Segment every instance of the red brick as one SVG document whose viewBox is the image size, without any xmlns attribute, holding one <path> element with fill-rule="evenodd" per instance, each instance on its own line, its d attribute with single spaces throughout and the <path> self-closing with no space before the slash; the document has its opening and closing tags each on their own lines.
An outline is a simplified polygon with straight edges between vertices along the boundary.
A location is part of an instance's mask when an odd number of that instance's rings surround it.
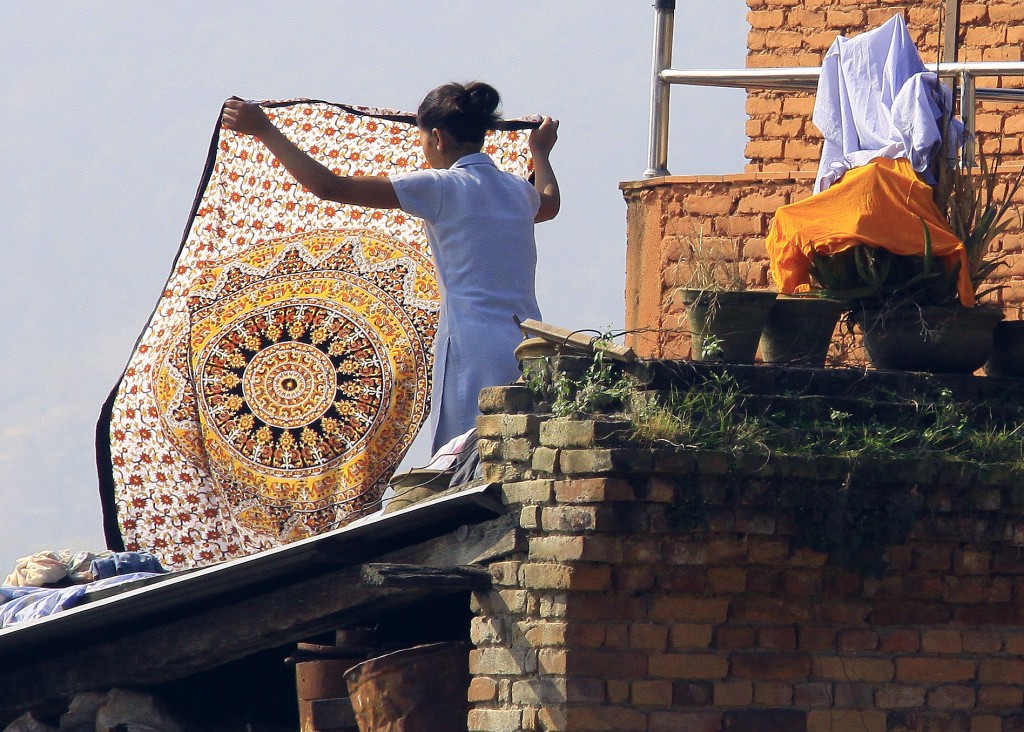
<svg viewBox="0 0 1024 732">
<path fill-rule="evenodd" d="M 963 641 L 960 631 L 954 630 L 938 629 L 940 630 L 923 630 L 921 634 L 921 649 L 926 652 L 933 653 L 958 654 L 963 651 Z"/>
<path fill-rule="evenodd" d="M 616 650 L 587 650 L 582 649 L 573 651 L 566 656 L 568 674 L 577 674 L 583 676 L 604 676 L 609 678 L 630 679 L 642 677 L 647 675 L 647 654 L 641 652 Z"/>
<path fill-rule="evenodd" d="M 807 572 L 786 572 L 783 581 L 783 585 L 785 594 L 790 597 L 810 597 L 817 596 L 821 591 L 823 582 L 820 572 L 809 571 Z"/>
<path fill-rule="evenodd" d="M 878 689 L 875 695 L 875 705 L 879 708 L 884 709 L 907 708 L 915 708 L 923 706 L 926 698 L 926 687 L 920 686 L 888 684 Z"/>
<path fill-rule="evenodd" d="M 875 732 L 884 732 L 888 729 L 886 712 L 857 709 L 859 710 L 815 710 L 807 712 L 807 732 L 836 732 L 840 731 Z"/>
<path fill-rule="evenodd" d="M 759 647 L 767 649 L 789 651 L 796 650 L 797 645 L 796 636 L 796 628 L 793 626 L 777 626 L 775 627 L 764 627 L 760 629 L 758 636 L 758 643 Z"/>
<path fill-rule="evenodd" d="M 876 625 L 943 625 L 950 619 L 950 608 L 947 604 L 935 603 L 896 601 L 880 601 L 875 604 L 871 611 L 871 622 Z"/>
<path fill-rule="evenodd" d="M 992 558 L 991 552 L 968 549 L 964 549 L 956 552 L 954 556 L 954 571 L 958 574 L 988 574 Z"/>
<path fill-rule="evenodd" d="M 722 712 L 672 712 L 652 712 L 649 717 L 649 724 L 647 732 L 679 732 L 683 730 L 687 732 L 722 732 Z"/>
<path fill-rule="evenodd" d="M 605 695 L 608 702 L 612 704 L 626 704 L 629 702 L 630 682 L 619 679 L 610 679 L 605 682 Z"/>
<path fill-rule="evenodd" d="M 742 568 L 736 567 L 712 567 L 707 570 L 707 580 L 713 592 L 718 594 L 741 593 L 745 591 L 747 583 L 746 571 Z"/>
<path fill-rule="evenodd" d="M 995 653 L 1000 651 L 1002 647 L 1002 639 L 999 633 L 992 631 L 984 631 L 966 630 L 962 632 L 963 648 L 964 651 L 970 653 Z"/>
<path fill-rule="evenodd" d="M 641 598 L 627 597 L 603 596 L 595 593 L 587 596 L 586 602 L 574 602 L 565 612 L 566 617 L 575 620 L 620 621 L 627 622 L 633 622 L 638 618 L 643 616 L 646 604 Z"/>
<path fill-rule="evenodd" d="M 710 705 L 713 694 L 713 684 L 709 682 L 675 681 L 673 685 L 673 705 L 682 707 L 705 706 Z"/>
<path fill-rule="evenodd" d="M 979 665 L 978 678 L 979 683 L 1002 684 L 1024 684 L 1024 659 L 1004 659 L 982 658 Z"/>
<path fill-rule="evenodd" d="M 869 603 L 852 600 L 837 600 L 821 603 L 818 607 L 821 620 L 845 625 L 861 623 L 865 621 L 872 610 Z"/>
<path fill-rule="evenodd" d="M 800 650 L 805 651 L 831 651 L 836 650 L 836 633 L 833 629 L 824 627 L 801 627 L 799 632 L 800 644 Z"/>
<path fill-rule="evenodd" d="M 929 692 L 927 702 L 929 707 L 952 709 L 969 709 L 974 707 L 976 695 L 974 689 L 968 686 L 952 685 L 945 685 L 933 689 Z"/>
<path fill-rule="evenodd" d="M 724 719 L 723 732 L 798 732 L 806 729 L 807 721 L 807 714 L 804 710 L 788 709 L 749 709 L 729 711 L 725 712 Z"/>
<path fill-rule="evenodd" d="M 558 481 L 554 482 L 554 489 L 556 500 L 569 503 L 597 503 L 607 501 L 631 501 L 635 498 L 632 487 L 624 480 L 608 478 L 592 478 Z M 553 423 L 547 422 L 545 426 Z"/>
<path fill-rule="evenodd" d="M 955 608 L 955 620 L 958 625 L 965 626 L 981 626 L 988 625 L 1011 626 L 1018 626 L 1024 623 L 1024 609 L 1015 604 L 1007 603 L 1006 604 L 984 605 L 970 605 Z"/>
<path fill-rule="evenodd" d="M 953 545 L 929 544 L 915 549 L 914 554 L 914 569 L 925 571 L 943 571 L 948 570 L 951 566 L 951 561 Z"/>
<path fill-rule="evenodd" d="M 468 701 L 473 702 L 480 702 L 493 701 L 497 699 L 498 689 L 497 681 L 484 677 L 478 676 L 471 679 L 468 694 Z"/>
<path fill-rule="evenodd" d="M 784 579 L 784 573 L 781 569 L 774 567 L 755 567 L 748 570 L 748 574 L 747 578 L 748 584 L 748 592 L 753 594 L 774 595 L 779 594 L 783 585 Z"/>
<path fill-rule="evenodd" d="M 951 603 L 1008 603 L 1012 597 L 1012 584 L 1010 578 L 983 576 L 985 577 L 968 576 L 962 577 L 948 576 L 944 578 L 945 584 L 944 600 Z"/>
<path fill-rule="evenodd" d="M 728 675 L 729 667 L 728 657 L 722 654 L 704 653 L 667 653 L 665 654 L 652 654 L 649 659 L 650 675 L 655 677 L 681 679 L 719 679 L 724 678 Z"/>
<path fill-rule="evenodd" d="M 672 706 L 673 693 L 672 682 L 668 680 L 638 680 L 631 683 L 630 699 L 633 705 L 667 707 Z"/>
<path fill-rule="evenodd" d="M 702 593 L 707 587 L 707 570 L 700 567 L 667 567 L 658 566 L 654 575 L 657 588 L 671 592 L 692 593 Z"/>
<path fill-rule="evenodd" d="M 647 716 L 644 712 L 625 706 L 604 705 L 594 707 L 581 705 L 567 708 L 566 713 L 566 729 L 577 730 L 581 732 L 647 732 Z"/>
<path fill-rule="evenodd" d="M 649 617 L 653 620 L 692 622 L 709 622 L 718 623 L 725 622 L 729 607 L 729 600 L 714 598 L 664 597 L 658 597 L 654 600 Z"/>
<path fill-rule="evenodd" d="M 711 644 L 714 626 L 710 624 L 676 624 L 671 627 L 670 636 L 670 645 L 673 649 L 696 648 L 709 648 Z"/>
<path fill-rule="evenodd" d="M 793 687 L 794 693 L 793 702 L 794 706 L 811 708 L 816 707 L 833 706 L 832 684 L 824 682 L 795 683 Z"/>
<path fill-rule="evenodd" d="M 735 653 L 730 656 L 731 675 L 738 678 L 761 680 L 793 681 L 807 678 L 811 668 L 811 658 L 805 654 L 766 653 Z"/>
<path fill-rule="evenodd" d="M 661 625 L 639 623 L 629 624 L 629 647 L 657 651 L 663 651 L 667 647 L 668 627 Z"/>
<path fill-rule="evenodd" d="M 793 685 L 789 683 L 768 681 L 760 682 L 754 681 L 754 703 L 759 706 L 784 707 L 792 706 L 794 696 Z"/>
<path fill-rule="evenodd" d="M 746 622 L 785 623 L 796 623 L 808 621 L 810 617 L 810 609 L 806 603 L 778 598 L 745 595 L 736 598 L 733 602 L 733 617 L 738 620 Z"/>
<path fill-rule="evenodd" d="M 887 658 L 865 658 L 845 656 L 834 656 L 818 655 L 813 658 L 813 674 L 818 677 L 838 681 L 879 683 L 892 680 L 894 672 L 893 661 Z"/>
<path fill-rule="evenodd" d="M 991 686 L 981 686 L 978 690 L 978 700 L 979 706 L 988 707 L 1019 708 L 1024 702 L 1024 689 L 1018 686 L 1002 685 L 993 685 Z"/>
<path fill-rule="evenodd" d="M 911 652 L 916 651 L 920 649 L 920 631 L 913 629 L 905 629 L 901 628 L 887 631 L 881 634 L 879 650 L 886 653 Z"/>
<path fill-rule="evenodd" d="M 995 715 L 972 715 L 971 722 L 970 732 L 1005 732 L 1011 732 L 1011 730 L 1003 727 L 1003 718 Z"/>
<path fill-rule="evenodd" d="M 715 706 L 749 706 L 753 698 L 753 683 L 748 680 L 730 680 L 714 683 L 713 702 Z"/>
<path fill-rule="evenodd" d="M 975 676 L 975 662 L 971 660 L 932 658 L 904 658 L 896 658 L 896 678 L 900 681 L 935 683 L 973 680 Z M 1005 681 L 1004 678 L 997 681 Z"/>
<path fill-rule="evenodd" d="M 728 625 L 716 627 L 715 632 L 714 646 L 720 650 L 754 649 L 756 643 L 756 628 L 752 626 L 740 626 Z"/>
<path fill-rule="evenodd" d="M 789 557 L 789 542 L 785 540 L 755 536 L 748 541 L 748 561 L 753 564 L 781 564 Z"/>
<path fill-rule="evenodd" d="M 856 651 L 866 651 L 875 650 L 878 646 L 878 634 L 872 630 L 860 628 L 840 630 L 837 635 L 838 649 L 843 652 Z"/>
</svg>

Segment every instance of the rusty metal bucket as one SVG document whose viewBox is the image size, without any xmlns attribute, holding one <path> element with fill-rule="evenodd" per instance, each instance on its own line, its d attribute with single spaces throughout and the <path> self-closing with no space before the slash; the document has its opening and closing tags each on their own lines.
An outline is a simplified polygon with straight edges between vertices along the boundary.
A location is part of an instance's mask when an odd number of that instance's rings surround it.
<svg viewBox="0 0 1024 732">
<path fill-rule="evenodd" d="M 469 646 L 465 643 L 444 642 L 423 645 L 387 654 L 361 663 L 346 672 L 345 677 L 360 732 L 465 732 L 468 727 Z"/>
</svg>

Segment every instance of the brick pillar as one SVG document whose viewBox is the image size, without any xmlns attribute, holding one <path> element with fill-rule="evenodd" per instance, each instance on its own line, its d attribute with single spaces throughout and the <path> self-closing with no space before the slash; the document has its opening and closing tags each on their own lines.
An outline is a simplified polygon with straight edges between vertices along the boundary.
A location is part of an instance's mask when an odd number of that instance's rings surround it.
<svg viewBox="0 0 1024 732">
<path fill-rule="evenodd" d="M 1024 531 L 1020 519 L 1024 501 L 1018 476 L 1007 466 L 973 466 L 956 462 L 736 455 L 712 450 L 639 447 L 629 441 L 627 425 L 614 419 L 564 419 L 536 413 L 524 386 L 486 390 L 481 399 L 485 414 L 478 422 L 485 476 L 503 482 L 504 499 L 519 528 L 519 550 L 490 566 L 494 588 L 473 598 L 469 729 L 475 732 L 551 731 L 556 732 L 795 732 L 947 730 L 978 732 L 1024 729 L 1024 594 Z M 793 506 L 777 500 L 794 486 L 840 486 L 861 469 L 869 471 L 881 495 L 919 495 L 919 520 L 905 543 L 888 547 L 886 571 L 877 577 L 838 567 L 802 540 Z"/>
</svg>

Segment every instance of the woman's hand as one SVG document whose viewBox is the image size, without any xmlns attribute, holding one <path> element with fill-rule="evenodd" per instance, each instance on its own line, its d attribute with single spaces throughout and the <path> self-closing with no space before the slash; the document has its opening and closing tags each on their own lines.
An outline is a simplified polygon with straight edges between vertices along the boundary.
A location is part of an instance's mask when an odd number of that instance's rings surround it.
<svg viewBox="0 0 1024 732">
<path fill-rule="evenodd" d="M 549 116 L 542 116 L 540 126 L 531 131 L 529 138 L 529 145 L 531 152 L 535 158 L 539 156 L 547 156 L 557 141 L 558 120 L 553 119 Z"/>
<path fill-rule="evenodd" d="M 260 106 L 237 98 L 230 98 L 224 104 L 221 120 L 222 127 L 243 134 L 259 136 L 273 125 Z"/>
</svg>

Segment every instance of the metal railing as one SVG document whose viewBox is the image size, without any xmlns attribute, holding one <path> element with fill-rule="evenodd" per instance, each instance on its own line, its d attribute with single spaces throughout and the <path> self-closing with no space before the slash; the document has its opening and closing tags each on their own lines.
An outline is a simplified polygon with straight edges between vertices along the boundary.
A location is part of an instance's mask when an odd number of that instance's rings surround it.
<svg viewBox="0 0 1024 732">
<path fill-rule="evenodd" d="M 671 68 L 675 0 L 657 0 L 652 75 L 651 109 L 648 166 L 642 176 L 646 178 L 670 175 L 667 166 L 668 153 L 670 88 L 672 84 L 782 91 L 812 92 L 816 90 L 822 68 L 816 67 L 681 70 Z M 974 158 L 974 138 L 977 103 L 983 101 L 1024 102 L 1024 89 L 997 88 L 977 88 L 976 77 L 1024 76 L 1024 62 L 953 62 L 926 64 L 929 69 L 944 78 L 957 79 L 960 115 L 968 134 L 963 153 L 964 163 L 971 164 Z"/>
</svg>

